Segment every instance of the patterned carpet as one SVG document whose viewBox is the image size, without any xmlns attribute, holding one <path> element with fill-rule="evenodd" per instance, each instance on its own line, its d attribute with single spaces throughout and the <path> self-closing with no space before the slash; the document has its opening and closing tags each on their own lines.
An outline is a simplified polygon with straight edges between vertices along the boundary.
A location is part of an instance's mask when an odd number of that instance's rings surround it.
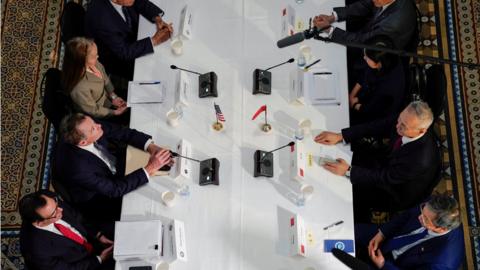
<svg viewBox="0 0 480 270">
<path fill-rule="evenodd" d="M 49 161 L 48 157 L 53 135 L 41 111 L 41 81 L 43 73 L 49 68 L 58 65 L 56 54 L 59 50 L 59 20 L 64 0 L 2 0 L 2 16 L 1 111 L 2 171 L 1 192 L 2 198 L 1 231 L 1 269 L 24 269 L 18 243 L 18 229 L 21 222 L 17 212 L 17 201 L 24 195 L 49 185 L 48 177 Z M 448 108 L 435 125 L 442 139 L 444 175 L 436 191 L 453 193 L 461 203 L 467 253 L 464 269 L 480 269 L 479 209 L 480 141 L 480 71 L 446 66 L 445 70 L 449 81 L 447 94 Z M 416 0 L 422 15 L 422 29 L 419 53 L 453 59 L 466 62 L 478 63 L 480 59 L 480 0 Z"/>
</svg>

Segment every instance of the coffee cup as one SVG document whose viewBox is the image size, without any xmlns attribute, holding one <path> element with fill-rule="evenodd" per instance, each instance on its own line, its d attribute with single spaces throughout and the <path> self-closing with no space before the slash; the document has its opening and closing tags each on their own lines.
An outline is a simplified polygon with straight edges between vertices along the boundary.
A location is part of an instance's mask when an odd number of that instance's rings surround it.
<svg viewBox="0 0 480 270">
<path fill-rule="evenodd" d="M 183 41 L 179 38 L 175 38 L 171 43 L 172 54 L 173 53 L 175 55 L 181 55 L 183 52 Z"/>
<path fill-rule="evenodd" d="M 167 121 L 167 122 L 170 126 L 175 127 L 179 125 L 179 121 L 181 117 L 180 113 L 174 110 L 171 110 L 166 113 Z"/>
<path fill-rule="evenodd" d="M 175 202 L 175 193 L 174 193 L 171 191 L 166 191 L 161 194 L 161 197 L 162 201 L 167 207 L 171 207 L 174 206 Z"/>
</svg>

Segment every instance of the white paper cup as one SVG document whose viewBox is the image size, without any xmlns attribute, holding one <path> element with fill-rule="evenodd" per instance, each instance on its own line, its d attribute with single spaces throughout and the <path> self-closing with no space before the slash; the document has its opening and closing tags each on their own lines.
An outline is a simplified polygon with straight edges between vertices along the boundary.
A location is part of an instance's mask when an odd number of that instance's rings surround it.
<svg viewBox="0 0 480 270">
<path fill-rule="evenodd" d="M 180 115 L 177 111 L 173 110 L 171 110 L 166 113 L 167 121 L 167 122 L 170 126 L 175 127 L 179 125 L 179 120 L 181 116 Z"/>
<path fill-rule="evenodd" d="M 309 135 L 311 132 L 311 120 L 307 119 L 302 119 L 298 122 L 299 128 L 301 128 L 303 131 L 304 135 Z"/>
<path fill-rule="evenodd" d="M 175 193 L 174 193 L 171 191 L 166 191 L 161 194 L 161 197 L 162 201 L 167 207 L 171 207 L 174 206 L 175 202 Z"/>
<path fill-rule="evenodd" d="M 311 54 L 311 47 L 307 45 L 303 44 L 305 45 L 301 45 L 299 49 L 302 54 L 304 55 L 305 59 L 305 60 L 309 61 L 310 60 L 312 55 Z"/>
<path fill-rule="evenodd" d="M 312 196 L 314 191 L 314 187 L 312 185 L 306 184 L 302 184 L 300 188 L 300 190 L 303 194 L 306 200 L 307 200 L 311 199 Z"/>
<path fill-rule="evenodd" d="M 169 268 L 169 264 L 165 262 L 159 262 L 161 263 L 156 264 L 155 270 L 168 270 Z"/>
<path fill-rule="evenodd" d="M 171 42 L 171 46 L 172 52 L 174 55 L 181 55 L 183 52 L 183 41 L 181 39 L 177 38 Z"/>
</svg>

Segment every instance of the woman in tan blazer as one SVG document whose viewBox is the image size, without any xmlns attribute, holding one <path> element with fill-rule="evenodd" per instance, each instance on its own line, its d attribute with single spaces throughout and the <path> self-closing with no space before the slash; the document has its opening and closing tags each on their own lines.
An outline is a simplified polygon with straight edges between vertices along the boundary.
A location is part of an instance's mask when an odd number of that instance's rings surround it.
<svg viewBox="0 0 480 270">
<path fill-rule="evenodd" d="M 67 44 L 65 54 L 63 69 L 63 85 L 65 89 L 70 96 L 78 110 L 97 118 L 104 118 L 123 114 L 127 110 L 126 102 L 115 94 L 113 86 L 102 64 L 97 60 L 98 56 L 96 44 L 91 40 L 81 37 L 77 37 L 70 40 Z"/>
</svg>

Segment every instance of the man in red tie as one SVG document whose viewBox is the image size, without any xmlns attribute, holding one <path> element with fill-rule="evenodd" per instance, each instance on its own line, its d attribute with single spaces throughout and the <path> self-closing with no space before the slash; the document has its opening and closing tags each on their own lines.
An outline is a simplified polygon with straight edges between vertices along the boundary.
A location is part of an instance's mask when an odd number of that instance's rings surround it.
<svg viewBox="0 0 480 270">
<path fill-rule="evenodd" d="M 400 114 L 397 118 L 390 118 L 363 124 L 343 129 L 340 133 L 325 131 L 315 137 L 315 141 L 320 144 L 333 145 L 341 142 L 348 143 L 358 140 L 366 136 L 390 137 L 390 153 L 382 157 L 375 166 L 368 166 L 355 164 L 351 166 L 342 158 L 333 163 L 325 163 L 324 168 L 337 175 L 350 177 L 350 181 L 353 185 L 353 191 L 355 218 L 360 221 L 367 217 L 370 209 L 391 211 L 407 209 L 418 203 L 429 196 L 440 176 L 440 159 L 439 150 L 433 133 L 429 128 L 433 122 L 433 114 L 427 103 L 417 101 L 409 104 Z"/>
<path fill-rule="evenodd" d="M 29 269 L 49 269 L 114 269 L 114 264 L 112 259 L 113 245 L 113 241 L 105 237 L 102 233 L 95 230 L 84 227 L 80 220 L 80 216 L 71 208 L 60 200 L 58 198 L 55 193 L 45 190 L 41 190 L 34 193 L 24 196 L 19 203 L 19 211 L 22 218 L 22 226 L 20 236 L 20 248 L 26 264 Z"/>
</svg>

